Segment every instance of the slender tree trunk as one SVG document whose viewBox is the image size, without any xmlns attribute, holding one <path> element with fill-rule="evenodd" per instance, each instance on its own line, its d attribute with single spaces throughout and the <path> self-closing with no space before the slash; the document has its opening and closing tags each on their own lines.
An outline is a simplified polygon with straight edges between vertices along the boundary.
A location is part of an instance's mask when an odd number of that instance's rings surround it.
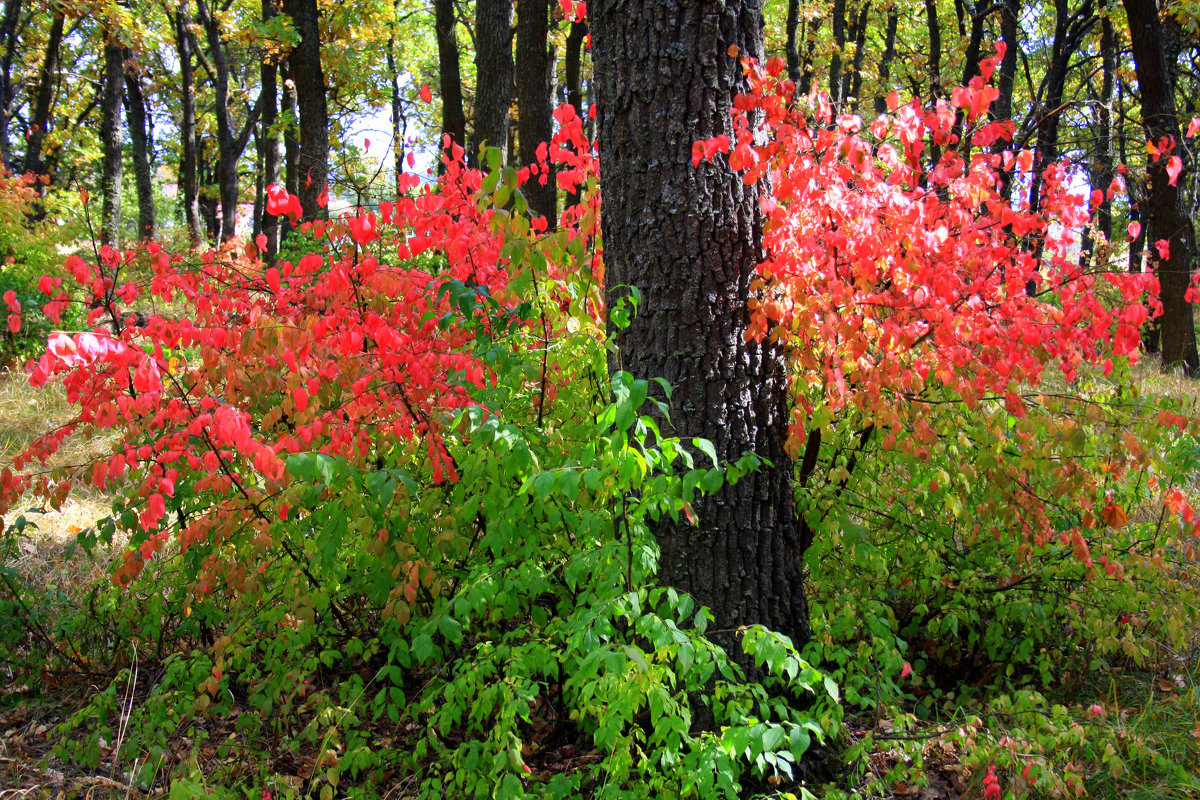
<svg viewBox="0 0 1200 800">
<path fill-rule="evenodd" d="M 217 143 L 218 147 L 217 178 L 221 218 L 220 241 L 228 241 L 236 236 L 236 216 L 239 194 L 237 163 L 241 154 L 236 148 L 229 111 L 229 67 L 217 20 L 208 8 L 205 0 L 197 0 L 197 11 L 206 33 L 211 62 L 214 69 L 214 102 L 217 125 Z"/>
<path fill-rule="evenodd" d="M 1019 21 L 1021 0 L 1000 0 L 1000 26 L 1001 38 L 1007 47 L 996 74 L 995 83 L 999 96 L 992 105 L 992 115 L 995 120 L 1011 120 L 1016 71 L 1020 45 L 1019 36 L 1020 32 Z"/>
<path fill-rule="evenodd" d="M 460 58 L 456 34 L 457 21 L 452 0 L 434 0 L 435 26 L 438 50 L 440 89 L 442 108 L 442 134 L 450 136 L 454 144 L 466 148 L 466 125 L 460 68 Z"/>
<path fill-rule="evenodd" d="M 615 307 L 634 285 L 643 293 L 636 317 L 627 329 L 611 329 L 610 369 L 630 371 L 637 378 L 663 377 L 675 387 L 669 402 L 675 432 L 686 438 L 701 436 L 714 442 L 720 459 L 730 460 L 752 450 L 772 463 L 699 503 L 696 527 L 666 518 L 654 525 L 661 549 L 659 579 L 690 594 L 714 612 L 716 636 L 735 658 L 741 658 L 734 630 L 757 622 L 788 635 L 800 646 L 810 637 L 792 489 L 793 466 L 783 448 L 787 431 L 787 375 L 782 351 L 745 340 L 750 286 L 761 251 L 761 185 L 748 185 L 723 160 L 694 169 L 690 156 L 694 140 L 733 133 L 729 111 L 734 95 L 745 90 L 739 59 L 726 54 L 732 44 L 744 55 L 762 56 L 761 8 L 757 0 L 647 0 L 631 5 L 618 0 L 600 0 L 590 6 L 596 82 L 609 308 Z"/>
<path fill-rule="evenodd" d="M 132 62 L 131 53 L 125 50 L 125 105 L 129 128 L 138 206 L 138 240 L 148 240 L 155 236 L 156 224 L 153 187 L 154 183 L 151 148 L 151 135 L 145 100 L 136 66 Z"/>
<path fill-rule="evenodd" d="M 966 85 L 974 77 L 980 74 L 979 70 L 986 18 L 993 8 L 978 5 L 970 12 L 970 30 L 967 47 L 964 57 L 962 85 Z"/>
<path fill-rule="evenodd" d="M 507 159 L 508 141 L 508 120 L 513 90 L 512 35 L 513 0 L 476 0 L 476 63 L 477 85 L 475 103 L 474 131 L 468 159 L 473 164 L 478 164 L 478 152 L 481 145 L 499 148 L 503 159 Z"/>
<path fill-rule="evenodd" d="M 816 67 L 816 48 L 823 22 L 821 17 L 804 23 L 806 43 L 804 61 L 797 93 L 802 96 L 808 96 L 812 90 L 812 83 Z"/>
<path fill-rule="evenodd" d="M 19 38 L 18 33 L 21 5 L 21 0 L 5 0 L 3 16 L 0 20 L 0 93 L 0 166 L 9 167 L 11 160 L 9 133 L 9 125 L 13 94 L 11 74 L 13 61 L 16 53 Z"/>
<path fill-rule="evenodd" d="M 290 17 L 301 38 L 289 56 L 292 77 L 295 84 L 300 123 L 300 152 L 299 156 L 300 184 L 299 195 L 305 219 L 311 220 L 324 215 L 324 210 L 319 207 L 318 198 L 327 185 L 329 151 L 327 90 L 321 60 L 318 11 L 316 0 L 283 0 L 283 8 Z"/>
<path fill-rule="evenodd" d="M 550 3 L 546 0 L 517 0 L 516 61 L 516 85 L 518 101 L 518 131 L 519 161 L 522 166 L 536 164 L 539 145 L 550 142 L 553 132 L 554 58 L 548 42 Z M 545 218 L 552 230 L 557 227 L 557 194 L 552 162 L 545 158 L 538 170 L 522 188 L 532 212 Z"/>
<path fill-rule="evenodd" d="M 581 117 L 584 113 L 584 94 L 583 89 L 582 50 L 588 31 L 586 20 L 571 23 L 566 43 L 565 64 L 565 77 L 567 93 L 567 101 Z"/>
<path fill-rule="evenodd" d="M 942 49 L 941 30 L 937 6 L 937 0 L 925 0 L 924 4 L 926 17 L 929 50 L 926 61 L 931 98 L 940 98 L 943 94 L 943 90 L 941 74 L 941 63 Z"/>
<path fill-rule="evenodd" d="M 194 72 L 192 57 L 192 40 L 189 32 L 190 20 L 187 0 L 179 0 L 174 18 L 176 46 L 180 67 L 180 91 L 181 113 L 179 131 L 181 142 L 180 173 L 180 200 L 189 237 L 193 245 L 198 244 L 202 238 L 199 204 L 198 160 L 195 103 Z"/>
<path fill-rule="evenodd" d="M 405 161 L 407 122 L 402 99 L 401 82 L 403 77 L 395 56 L 395 48 L 397 41 L 397 27 L 401 11 L 400 0 L 393 2 L 393 20 L 388 42 L 386 56 L 389 78 L 394 171 L 397 179 L 403 174 Z M 438 173 L 442 174 L 445 169 L 444 161 L 439 158 Z"/>
<path fill-rule="evenodd" d="M 278 93 L 278 66 L 272 57 L 265 57 L 260 69 L 260 75 L 262 103 L 260 145 L 262 153 L 262 164 L 261 183 L 264 187 L 279 183 L 280 161 L 278 134 L 276 128 L 278 121 L 277 99 Z M 259 210 L 259 228 L 267 240 L 265 255 L 268 264 L 274 264 L 278 251 L 278 219 L 275 215 L 267 214 L 264 208 Z M 276 0 L 262 0 L 262 14 L 264 22 L 271 20 L 278 12 Z"/>
<path fill-rule="evenodd" d="M 283 80 L 282 101 L 282 112 L 289 119 L 289 123 L 284 129 L 285 179 L 285 187 L 290 194 L 299 196 L 301 182 L 300 167 L 300 142 L 297 136 L 299 115 L 295 84 L 291 72 L 290 59 L 285 59 L 281 64 L 281 76 Z M 285 224 L 284 232 L 289 228 Z"/>
<path fill-rule="evenodd" d="M 866 50 L 866 37 L 869 19 L 870 4 L 869 0 L 863 6 L 856 21 L 854 34 L 855 50 L 851 74 L 843 82 L 843 92 L 851 98 L 850 112 L 854 112 L 858 109 L 862 87 L 862 67 Z"/>
<path fill-rule="evenodd" d="M 833 0 L 833 8 L 831 18 L 834 49 L 830 60 L 828 90 L 830 95 L 830 100 L 834 108 L 840 110 L 840 104 L 843 98 L 842 93 L 843 54 L 846 44 L 846 0 Z"/>
<path fill-rule="evenodd" d="M 55 16 L 50 28 L 45 55 L 39 77 L 24 164 L 24 170 L 42 178 L 37 184 L 39 199 L 31 217 L 36 220 L 44 219 L 45 213 L 41 200 L 45 195 L 49 177 L 45 155 L 43 151 L 46 136 L 51 124 L 51 108 L 58 76 L 58 63 L 64 31 L 65 15 L 60 11 Z"/>
<path fill-rule="evenodd" d="M 785 25 L 786 29 L 786 43 L 785 48 L 788 77 L 798 88 L 801 82 L 802 65 L 799 41 L 800 17 L 800 0 L 788 0 Z"/>
<path fill-rule="evenodd" d="M 877 114 L 884 114 L 887 110 L 887 97 L 891 73 L 891 64 L 895 57 L 895 48 L 898 26 L 899 13 L 894 3 L 892 8 L 888 11 L 883 56 L 880 62 L 879 73 L 879 84 L 875 95 L 874 109 Z"/>
<path fill-rule="evenodd" d="M 1195 375 L 1200 367 L 1191 305 L 1185 299 L 1195 258 L 1195 241 L 1183 189 L 1192 166 L 1187 148 L 1176 147 L 1172 154 L 1182 159 L 1183 171 L 1173 185 L 1167 171 L 1168 160 L 1162 157 L 1148 166 L 1148 197 L 1155 235 L 1169 243 L 1169 257 L 1157 261 L 1163 313 L 1160 320 L 1162 360 L 1164 367 L 1182 366 L 1187 374 Z M 1123 0 L 1129 23 L 1137 79 L 1141 93 L 1142 119 L 1148 140 L 1154 143 L 1171 136 L 1177 143 L 1182 140 L 1163 42 L 1161 21 L 1155 0 Z"/>
<path fill-rule="evenodd" d="M 100 241 L 103 246 L 118 247 L 121 220 L 122 122 L 123 50 L 105 31 L 105 44 L 103 54 L 102 118 L 100 135 L 103 152 L 103 160 L 101 182 L 101 214 Z"/>
<path fill-rule="evenodd" d="M 1096 228 L 1106 241 L 1110 241 L 1112 236 L 1112 202 L 1107 193 L 1107 189 L 1115 175 L 1115 134 L 1113 108 L 1119 53 L 1115 27 L 1105 8 L 1112 0 L 1102 0 L 1100 17 L 1101 31 L 1100 45 L 1102 74 L 1100 94 L 1097 100 L 1097 127 L 1098 131 L 1097 150 L 1094 160 L 1095 166 L 1091 180 L 1094 188 L 1105 192 L 1105 197 L 1096 210 L 1095 217 Z"/>
</svg>

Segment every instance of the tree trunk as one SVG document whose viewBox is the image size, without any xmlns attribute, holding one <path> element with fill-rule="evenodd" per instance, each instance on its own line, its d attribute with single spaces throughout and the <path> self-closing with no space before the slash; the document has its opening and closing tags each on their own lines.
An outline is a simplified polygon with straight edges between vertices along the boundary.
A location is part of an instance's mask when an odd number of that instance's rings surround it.
<svg viewBox="0 0 1200 800">
<path fill-rule="evenodd" d="M 992 106 L 992 118 L 1000 120 L 1012 120 L 1012 104 L 1018 55 L 1020 48 L 1019 36 L 1020 32 L 1019 20 L 1021 0 L 1000 0 L 1000 26 L 1001 38 L 1007 47 L 996 74 L 995 85 L 1000 94 Z M 997 146 L 1007 146 L 1007 143 L 1001 143 Z"/>
<path fill-rule="evenodd" d="M 100 244 L 116 248 L 118 244 L 121 219 L 122 121 L 123 48 L 110 37 L 106 29 L 103 33 L 105 40 L 103 56 L 102 117 L 100 136 L 103 152 L 103 160 L 101 182 L 101 211 Z"/>
<path fill-rule="evenodd" d="M 516 85 L 518 101 L 518 131 L 519 161 L 522 166 L 536 164 L 538 146 L 549 142 L 553 133 L 554 56 L 548 45 L 550 3 L 546 0 L 517 0 L 516 61 Z M 542 165 L 546 170 L 531 176 L 522 188 L 532 213 L 545 217 L 551 230 L 557 227 L 557 193 L 552 163 L 547 158 Z"/>
<path fill-rule="evenodd" d="M 800 0 L 788 0 L 785 25 L 786 31 L 786 43 L 785 47 L 787 70 L 789 79 L 798 87 L 801 82 L 802 66 L 799 42 L 800 16 Z"/>
<path fill-rule="evenodd" d="M 0 64 L 0 167 L 8 167 L 11 160 L 9 136 L 9 123 L 13 96 L 11 72 L 18 42 L 18 31 L 21 6 L 21 0 L 5 0 L 3 16 L 0 20 Z"/>
<path fill-rule="evenodd" d="M 895 57 L 895 47 L 897 35 L 899 13 L 895 5 L 888 11 L 884 50 L 879 69 L 879 82 L 875 96 L 874 107 L 876 114 L 884 114 L 887 110 L 887 104 L 886 97 L 889 92 L 889 83 L 891 75 L 891 64 Z"/>
<path fill-rule="evenodd" d="M 508 119 L 513 89 L 512 34 L 513 0 L 476 0 L 476 67 L 477 81 L 473 136 L 468 158 L 472 165 L 480 164 L 478 153 L 481 145 L 499 148 L 503 159 L 507 159 L 508 139 Z"/>
<path fill-rule="evenodd" d="M 936 99 L 943 95 L 941 72 L 941 58 L 942 52 L 941 31 L 936 0 L 925 0 L 924 4 L 926 15 L 927 29 L 929 41 L 929 51 L 927 55 L 927 71 L 930 84 L 930 97 Z"/>
<path fill-rule="evenodd" d="M 588 31 L 586 20 L 571 23 L 566 43 L 565 64 L 565 78 L 567 93 L 567 101 L 581 117 L 584 115 L 583 102 L 584 97 L 582 75 L 582 50 Z"/>
<path fill-rule="evenodd" d="M 841 89 L 842 85 L 843 55 L 846 42 L 846 0 L 833 0 L 833 6 L 831 18 L 834 49 L 830 60 L 828 90 L 830 95 L 830 100 L 834 108 L 840 110 L 840 104 L 843 98 Z"/>
<path fill-rule="evenodd" d="M 1183 188 L 1191 165 L 1187 149 L 1177 146 L 1172 153 L 1183 160 L 1183 170 L 1175 185 L 1171 184 L 1167 171 L 1168 159 L 1162 157 L 1148 166 L 1148 197 L 1155 235 L 1169 242 L 1169 258 L 1158 260 L 1157 265 L 1163 311 L 1160 321 L 1162 360 L 1164 367 L 1182 366 L 1187 374 L 1195 375 L 1200 367 L 1191 305 L 1185 299 L 1194 262 L 1194 239 L 1191 220 L 1187 212 Z M 1142 120 L 1149 141 L 1156 142 L 1167 137 L 1181 142 L 1180 131 L 1162 38 L 1162 27 L 1156 0 L 1123 0 L 1129 23 L 1137 79 L 1141 92 Z"/>
<path fill-rule="evenodd" d="M 273 57 L 265 57 L 260 69 L 261 94 L 262 100 L 260 145 L 262 152 L 262 165 L 261 182 L 264 187 L 279 183 L 280 161 L 278 134 L 275 129 L 278 121 L 277 101 L 278 89 L 277 83 L 278 67 Z M 278 251 L 278 219 L 275 215 L 267 214 L 264 209 L 259 211 L 259 228 L 267 240 L 265 255 L 268 264 L 274 264 Z M 262 15 L 265 23 L 277 15 L 276 0 L 262 0 Z"/>
<path fill-rule="evenodd" d="M 855 51 L 851 73 L 843 81 L 843 97 L 847 96 L 851 99 L 850 112 L 854 113 L 858 110 L 862 85 L 862 67 L 866 50 L 866 37 L 869 20 L 870 3 L 869 0 L 863 4 L 856 22 L 854 34 Z"/>
<path fill-rule="evenodd" d="M 747 340 L 749 286 L 760 258 L 762 185 L 748 185 L 724 161 L 692 167 L 692 142 L 722 134 L 733 136 L 730 108 L 735 94 L 745 90 L 739 59 L 727 54 L 733 44 L 741 55 L 762 57 L 761 8 L 757 0 L 646 0 L 630 5 L 617 0 L 601 0 L 590 6 L 598 111 L 608 304 L 613 309 L 632 285 L 643 293 L 636 319 L 624 330 L 611 330 L 610 369 L 630 371 L 637 378 L 663 377 L 672 384 L 671 420 L 678 435 L 711 439 L 721 460 L 731 460 L 750 450 L 772 463 L 697 504 L 698 526 L 664 520 L 654 526 L 661 549 L 659 576 L 663 582 L 687 592 L 714 611 L 716 638 L 742 661 L 734 630 L 757 622 L 788 635 L 800 646 L 810 637 L 792 489 L 792 465 L 784 449 L 788 425 L 786 369 L 782 352 Z"/>
<path fill-rule="evenodd" d="M 396 59 L 395 50 L 397 39 L 397 24 L 401 12 L 400 1 L 396 0 L 393 4 L 393 13 L 390 32 L 386 48 L 386 63 L 388 71 L 391 115 L 393 164 L 396 179 L 403 175 L 407 124 L 404 112 L 402 96 L 402 82 L 403 74 Z M 439 160 L 438 169 L 440 175 L 445 168 Z"/>
<path fill-rule="evenodd" d="M 452 0 L 434 0 L 435 28 L 438 50 L 439 76 L 442 107 L 442 135 L 449 135 L 454 143 L 461 147 L 466 145 L 466 124 L 463 99 L 458 45 L 456 35 L 457 22 Z"/>
<path fill-rule="evenodd" d="M 190 19 L 188 9 L 188 0 L 179 0 L 174 18 L 176 46 L 180 69 L 180 91 L 181 113 L 179 130 L 181 142 L 180 173 L 180 200 L 189 237 L 193 245 L 198 244 L 202 237 L 199 202 L 198 162 L 195 108 L 195 95 L 191 37 L 189 33 Z"/>
<path fill-rule="evenodd" d="M 138 240 L 146 240 L 154 238 L 156 227 L 153 185 L 154 181 L 151 152 L 151 134 L 145 100 L 136 66 L 132 62 L 131 53 L 125 50 L 125 105 L 129 128 L 138 206 Z"/>
<path fill-rule="evenodd" d="M 323 215 L 325 211 L 318 206 L 318 198 L 326 187 L 329 153 L 327 89 L 321 62 L 317 0 L 283 0 L 283 6 L 301 37 L 289 56 L 291 75 L 295 85 L 300 124 L 299 191 L 304 219 L 311 220 Z"/>
<path fill-rule="evenodd" d="M 290 194 L 299 196 L 300 186 L 300 143 L 297 137 L 298 127 L 298 116 L 296 92 L 289 59 L 285 59 L 281 64 L 281 76 L 283 80 L 282 99 L 282 112 L 289 120 L 284 132 L 285 187 Z M 285 232 L 288 226 L 284 225 Z"/>
<path fill-rule="evenodd" d="M 47 179 L 47 162 L 43 150 L 45 139 L 51 124 L 50 115 L 58 73 L 59 58 L 64 31 L 65 15 L 60 11 L 55 16 L 51 26 L 38 83 L 29 133 L 29 138 L 23 165 L 25 171 Z M 47 183 L 40 179 L 36 186 L 40 198 L 31 215 L 34 220 L 44 220 L 45 212 L 41 200 L 45 196 Z"/>
</svg>

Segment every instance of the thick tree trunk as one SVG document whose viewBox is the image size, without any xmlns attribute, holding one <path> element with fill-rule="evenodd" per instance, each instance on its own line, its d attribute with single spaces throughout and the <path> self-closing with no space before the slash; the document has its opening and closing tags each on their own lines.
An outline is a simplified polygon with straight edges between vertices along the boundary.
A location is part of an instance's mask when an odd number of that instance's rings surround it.
<svg viewBox="0 0 1200 800">
<path fill-rule="evenodd" d="M 180 170 L 180 201 L 184 214 L 185 225 L 192 244 L 198 244 L 202 237 L 199 202 L 198 162 L 195 106 L 194 69 L 192 61 L 192 40 L 188 31 L 190 23 L 187 0 L 179 0 L 174 18 L 176 47 L 180 68 L 180 93 L 181 111 L 179 132 L 181 143 Z"/>
<path fill-rule="evenodd" d="M 316 0 L 284 0 L 283 8 L 290 17 L 301 38 L 289 56 L 291 75 L 295 85 L 300 125 L 300 144 L 299 163 L 300 181 L 299 194 L 305 219 L 310 220 L 324 215 L 324 210 L 319 207 L 317 199 L 326 187 L 329 153 L 327 90 L 321 60 L 318 11 Z"/>
<path fill-rule="evenodd" d="M 1162 361 L 1165 367 L 1182 366 L 1188 374 L 1195 375 L 1200 367 L 1191 305 L 1185 300 L 1195 256 L 1195 241 L 1183 191 L 1187 174 L 1192 167 L 1187 149 L 1177 146 L 1172 154 L 1182 158 L 1184 171 L 1173 186 L 1167 172 L 1167 158 L 1160 158 L 1148 166 L 1149 192 L 1148 197 L 1155 235 L 1169 243 L 1169 258 L 1156 262 L 1164 311 L 1160 320 Z M 1137 79 L 1141 92 L 1142 118 L 1147 137 L 1152 143 L 1171 136 L 1177 142 L 1181 141 L 1180 130 L 1162 37 L 1162 26 L 1155 0 L 1123 0 L 1129 23 Z"/>
<path fill-rule="evenodd" d="M 508 120 L 513 89 L 512 34 L 513 0 L 476 0 L 476 64 L 477 84 L 475 100 L 474 129 L 468 159 L 470 163 L 478 165 L 478 152 L 481 145 L 499 148 L 503 159 L 507 159 L 508 141 Z"/>
<path fill-rule="evenodd" d="M 6 0 L 4 4 L 4 12 L 0 20 L 0 75 L 0 167 L 8 167 L 11 160 L 9 136 L 9 122 L 13 97 L 12 80 L 12 66 L 18 43 L 18 32 L 20 13 L 22 4 L 21 0 Z"/>
<path fill-rule="evenodd" d="M 151 152 L 151 134 L 145 100 L 136 66 L 131 63 L 131 53 L 125 50 L 125 103 L 130 137 L 138 206 L 138 217 L 137 236 L 140 241 L 154 238 L 156 227 L 153 185 L 154 181 Z"/>
<path fill-rule="evenodd" d="M 466 148 L 466 125 L 462 89 L 459 52 L 456 34 L 457 21 L 452 0 L 434 0 L 435 28 L 438 50 L 439 76 L 442 107 L 442 134 L 451 136 L 454 144 Z"/>
<path fill-rule="evenodd" d="M 118 245 L 121 220 L 122 126 L 122 89 L 124 80 L 123 59 L 123 49 L 104 31 L 105 43 L 103 55 L 102 118 L 100 135 L 103 152 L 101 183 L 101 211 L 100 244 L 114 247 Z"/>
<path fill-rule="evenodd" d="M 729 111 L 734 95 L 744 90 L 740 61 L 727 53 L 731 45 L 748 56 L 762 56 L 761 8 L 757 0 L 698 0 L 694 2 L 601 0 L 590 5 L 597 97 L 608 298 L 610 309 L 635 285 L 643 294 L 637 317 L 626 330 L 609 330 L 614 344 L 609 368 L 628 371 L 638 378 L 663 377 L 672 384 L 671 417 L 677 435 L 710 439 L 724 461 L 751 450 L 772 463 L 699 504 L 697 526 L 663 520 L 655 529 L 661 549 L 659 579 L 689 593 L 714 611 L 719 640 L 739 659 L 734 632 L 738 626 L 759 623 L 784 633 L 801 645 L 809 636 L 799 540 L 793 507 L 792 464 L 784 450 L 788 422 L 786 370 L 782 352 L 745 340 L 751 280 L 760 257 L 762 185 L 747 186 L 724 160 L 694 168 L 690 160 L 693 141 L 733 132 Z"/>
<path fill-rule="evenodd" d="M 538 146 L 549 141 L 553 133 L 554 56 L 548 45 L 550 3 L 546 0 L 517 0 L 516 63 L 516 85 L 518 101 L 518 131 L 519 161 L 522 166 L 536 163 Z M 548 169 L 532 176 L 522 189 L 532 213 L 545 217 L 551 229 L 557 228 L 557 193 L 552 164 L 547 160 L 544 165 Z"/>
<path fill-rule="evenodd" d="M 59 57 L 64 33 L 65 16 L 61 11 L 55 15 L 50 30 L 37 88 L 23 168 L 27 172 L 48 179 L 47 161 L 43 150 L 46 136 L 51 124 L 51 108 L 58 76 Z M 36 220 L 41 220 L 46 216 L 41 200 L 45 195 L 47 184 L 44 179 L 36 184 L 39 200 L 31 216 Z"/>
</svg>

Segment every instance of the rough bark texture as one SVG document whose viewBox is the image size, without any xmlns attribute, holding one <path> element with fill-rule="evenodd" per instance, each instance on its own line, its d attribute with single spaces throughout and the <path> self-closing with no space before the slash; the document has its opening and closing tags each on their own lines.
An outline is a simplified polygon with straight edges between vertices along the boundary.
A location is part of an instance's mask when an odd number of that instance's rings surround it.
<svg viewBox="0 0 1200 800">
<path fill-rule="evenodd" d="M 788 76 L 798 87 L 801 81 L 802 66 L 799 42 L 800 14 L 800 0 L 788 0 L 785 25 L 786 35 L 785 51 Z"/>
<path fill-rule="evenodd" d="M 118 244 L 121 213 L 122 138 L 121 131 L 122 119 L 123 49 L 111 39 L 105 30 L 105 44 L 103 58 L 103 68 L 101 138 L 103 157 L 101 181 L 101 211 L 100 244 L 114 247 Z"/>
<path fill-rule="evenodd" d="M 176 46 L 180 67 L 180 93 L 181 105 L 180 130 L 181 147 L 180 168 L 180 200 L 189 237 L 194 245 L 198 243 L 202 236 L 199 206 L 198 160 L 196 130 L 194 77 L 192 58 L 192 41 L 188 29 L 190 22 L 187 0 L 179 0 L 174 19 Z"/>
<path fill-rule="evenodd" d="M 553 133 L 554 56 L 548 45 L 550 3 L 546 0 L 517 0 L 516 85 L 518 100 L 518 159 L 522 166 L 536 163 L 538 145 L 549 142 Z M 547 160 L 548 171 L 532 176 L 522 189 L 532 212 L 546 218 L 552 230 L 557 225 L 557 193 L 552 164 Z"/>
<path fill-rule="evenodd" d="M 135 177 L 138 211 L 137 239 L 142 240 L 154 238 L 156 227 L 153 186 L 154 180 L 151 153 L 151 133 L 145 100 L 136 66 L 132 61 L 131 53 L 125 50 L 125 105 L 130 135 L 132 157 Z"/>
<path fill-rule="evenodd" d="M 1191 166 L 1186 148 L 1177 147 L 1174 153 L 1183 159 L 1184 171 L 1174 186 L 1170 184 L 1166 169 L 1168 159 L 1162 158 L 1150 165 L 1148 170 L 1149 186 L 1148 197 L 1155 235 L 1169 242 L 1169 258 L 1157 262 L 1163 312 L 1160 322 L 1162 359 L 1164 366 L 1182 366 L 1188 374 L 1196 375 L 1199 365 L 1192 309 L 1185 299 L 1194 259 L 1194 236 L 1183 190 Z M 1137 78 L 1141 93 L 1142 117 L 1148 140 L 1154 142 L 1169 136 L 1181 142 L 1180 130 L 1162 37 L 1162 26 L 1155 0 L 1123 0 L 1129 22 Z"/>
<path fill-rule="evenodd" d="M 700 504 L 697 527 L 665 521 L 655 529 L 661 547 L 660 580 L 688 592 L 713 611 L 723 645 L 734 645 L 736 627 L 757 622 L 789 635 L 800 645 L 810 636 L 792 494 L 792 464 L 783 449 L 787 425 L 785 365 L 780 352 L 745 341 L 749 285 L 760 256 L 760 186 L 749 186 L 723 162 L 692 167 L 690 156 L 693 141 L 733 131 L 729 112 L 734 94 L 743 89 L 740 62 L 726 53 L 731 44 L 749 56 L 761 56 L 761 8 L 757 0 L 636 1 L 602 0 L 589 6 L 593 37 L 604 215 L 606 281 L 611 308 L 632 284 L 644 294 L 637 318 L 627 330 L 610 330 L 615 346 L 609 366 L 641 378 L 663 377 L 672 384 L 671 419 L 678 435 L 711 439 L 724 460 L 752 450 L 773 463 Z"/>
<path fill-rule="evenodd" d="M 459 50 L 456 35 L 456 17 L 452 0 L 434 0 L 435 27 L 438 50 L 440 89 L 442 105 L 442 134 L 451 136 L 453 142 L 461 147 L 466 145 L 466 124 L 460 70 Z"/>
<path fill-rule="evenodd" d="M 500 149 L 503 159 L 507 159 L 508 141 L 508 120 L 513 90 L 512 35 L 513 0 L 476 0 L 476 63 L 477 85 L 474 114 L 474 131 L 467 159 L 473 164 L 478 164 L 478 151 L 482 144 Z"/>
<path fill-rule="evenodd" d="M 290 16 L 301 39 L 288 57 L 295 86 L 300 125 L 299 192 L 304 218 L 310 220 L 323 215 L 324 210 L 318 207 L 318 198 L 325 187 L 328 173 L 329 148 L 327 91 L 321 61 L 317 0 L 284 0 L 283 9 Z"/>
</svg>

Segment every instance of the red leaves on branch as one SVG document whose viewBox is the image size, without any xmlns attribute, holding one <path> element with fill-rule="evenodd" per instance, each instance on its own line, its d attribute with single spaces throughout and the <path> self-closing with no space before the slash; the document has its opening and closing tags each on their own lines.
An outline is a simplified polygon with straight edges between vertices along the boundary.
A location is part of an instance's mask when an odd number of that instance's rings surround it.
<svg viewBox="0 0 1200 800">
<path fill-rule="evenodd" d="M 172 535 L 185 551 L 199 542 L 220 542 L 240 531 L 266 531 L 269 522 L 288 519 L 279 496 L 291 482 L 284 465 L 288 454 L 315 451 L 365 465 L 397 445 L 421 459 L 435 482 L 458 480 L 457 471 L 443 440 L 455 411 L 472 403 L 471 391 L 492 381 L 491 368 L 470 350 L 473 338 L 520 303 L 508 284 L 524 262 L 511 263 L 504 244 L 521 235 L 537 246 L 536 234 L 496 208 L 479 192 L 484 176 L 462 166 L 462 149 L 456 146 L 439 186 L 421 188 L 415 175 L 400 176 L 402 196 L 372 212 L 364 210 L 308 228 L 311 253 L 270 267 L 258 259 L 259 247 L 231 247 L 191 263 L 152 244 L 144 255 L 149 280 L 142 285 L 123 278 L 135 254 L 103 249 L 97 264 L 72 256 L 65 265 L 78 290 L 66 292 L 58 279 L 43 278 L 39 285 L 52 316 L 72 301 L 91 306 L 88 332 L 52 334 L 43 356 L 29 366 L 33 385 L 58 380 L 80 412 L 67 425 L 36 441 L 15 462 L 18 471 L 53 454 L 64 439 L 81 426 L 120 430 L 120 444 L 90 469 L 90 481 L 100 488 L 132 480 L 132 488 L 120 490 L 136 511 L 136 544 L 113 579 L 128 584 Z M 559 185 L 574 188 L 596 172 L 592 150 L 573 111 L 559 111 L 561 129 L 545 153 L 562 164 Z M 0 489 L 0 514 L 25 493 L 51 497 L 63 486 L 45 476 L 21 477 L 5 471 Z M 563 212 L 575 238 L 595 235 L 597 198 L 588 195 L 585 204 Z M 497 311 L 454 307 L 447 286 L 467 285 L 497 302 Z M 279 185 L 267 188 L 268 211 L 299 220 L 300 201 Z M 139 317 L 126 309 L 146 293 L 177 310 Z M 550 261 L 538 270 L 553 292 L 571 265 Z M 186 515 L 174 512 L 180 497 L 191 498 Z"/>
</svg>

